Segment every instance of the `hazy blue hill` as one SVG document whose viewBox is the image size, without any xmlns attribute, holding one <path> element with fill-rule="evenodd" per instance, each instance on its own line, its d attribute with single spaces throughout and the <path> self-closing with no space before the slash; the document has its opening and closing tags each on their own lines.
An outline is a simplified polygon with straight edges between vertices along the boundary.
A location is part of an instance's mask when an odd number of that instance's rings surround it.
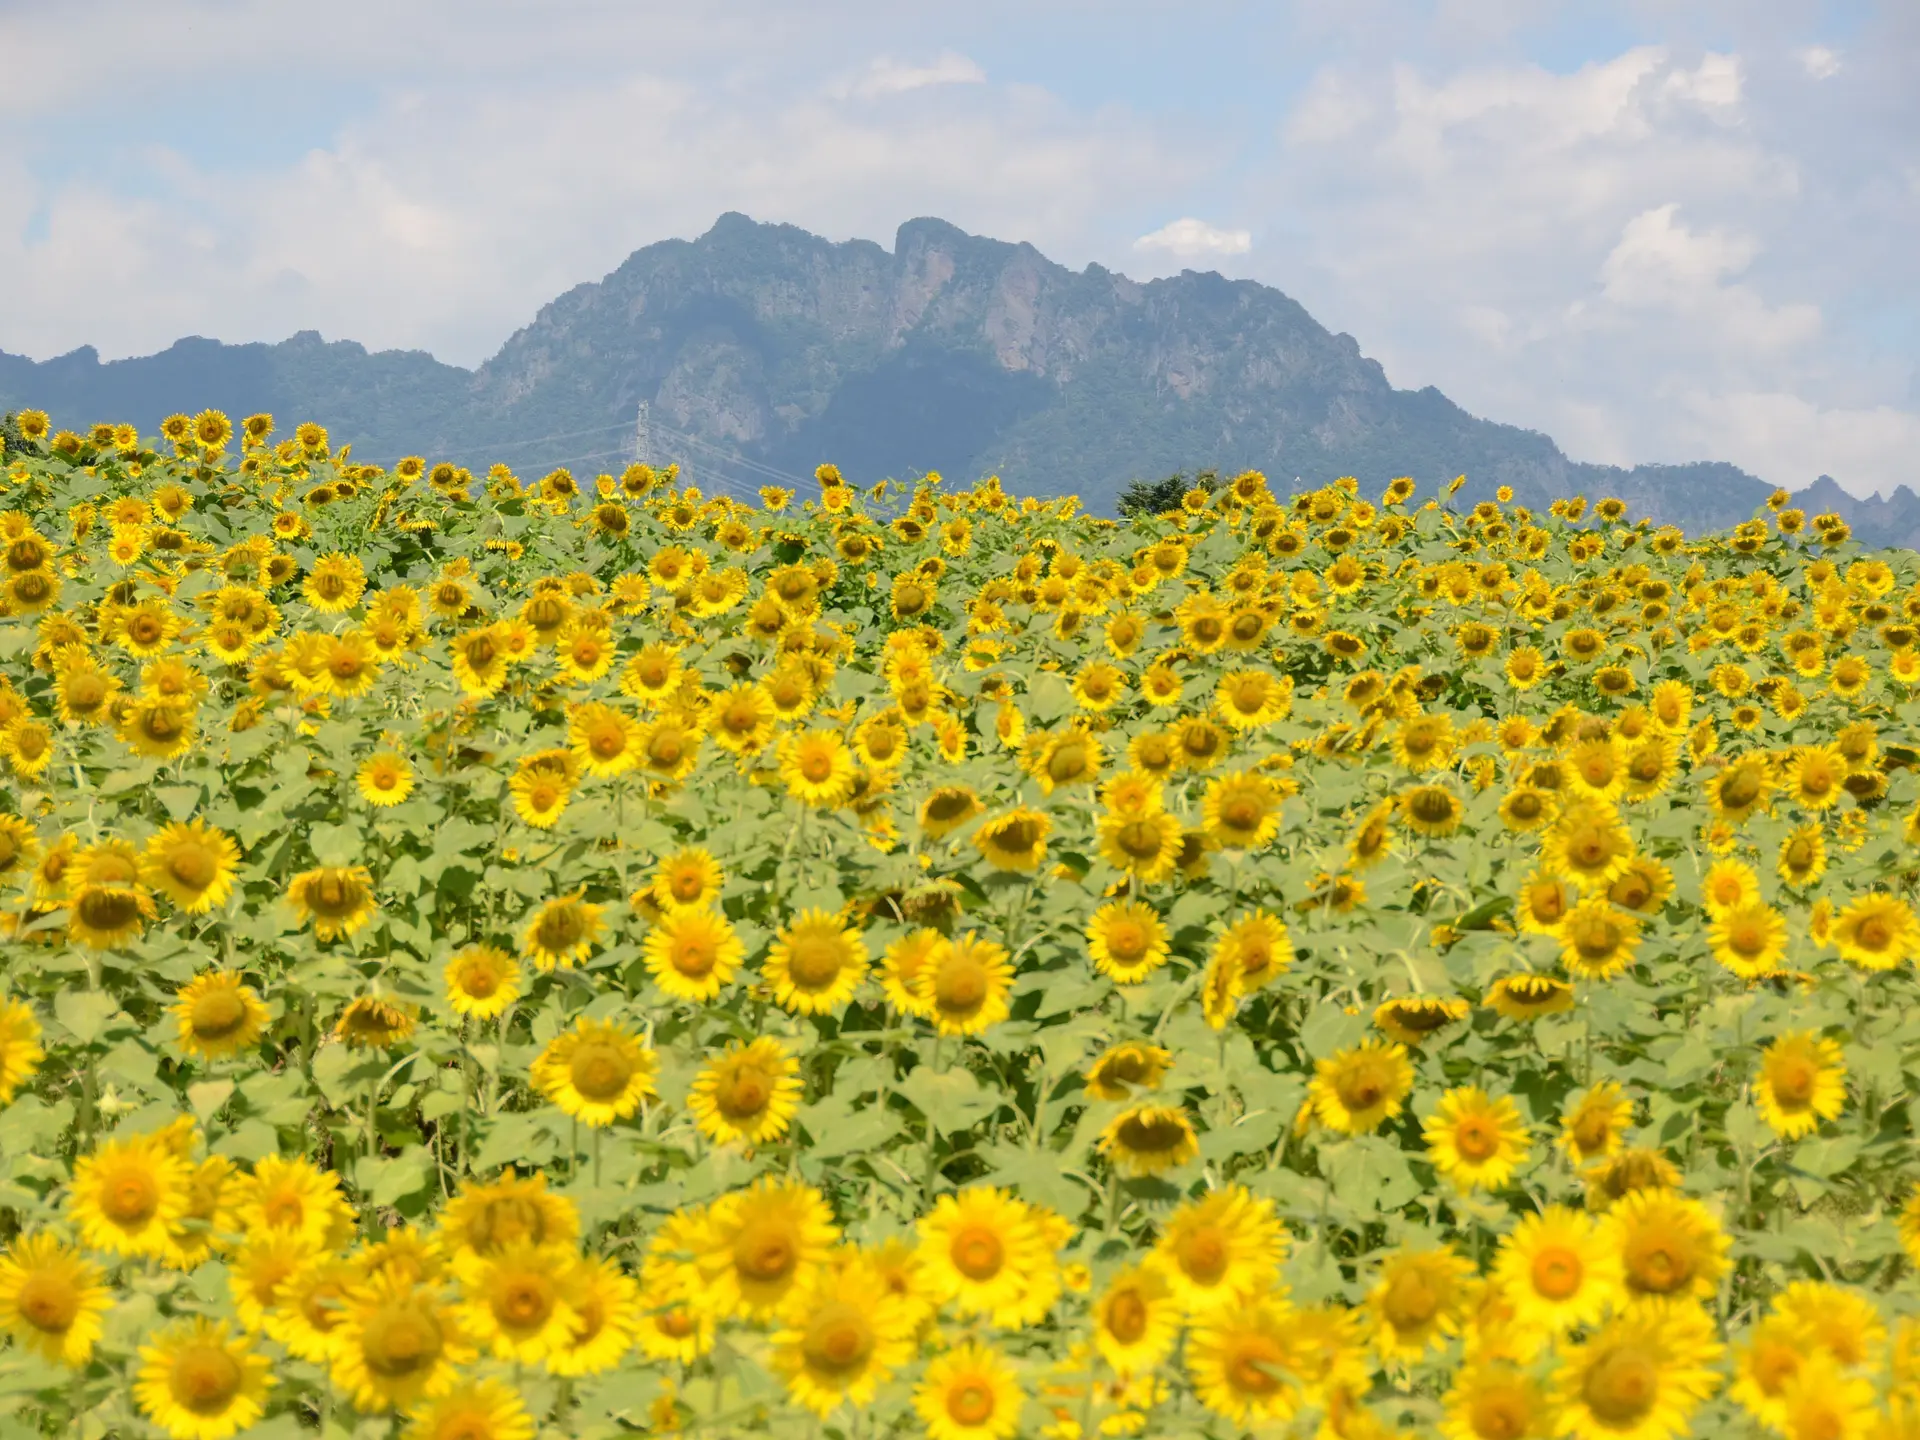
<svg viewBox="0 0 1920 1440">
<path fill-rule="evenodd" d="M 1770 488 L 1734 466 L 1712 463 L 1618 469 L 1570 461 L 1547 436 L 1470 416 L 1437 390 L 1398 391 L 1352 337 L 1327 331 L 1293 300 L 1271 287 L 1195 271 L 1141 284 L 1097 266 L 1072 272 L 1025 245 L 971 236 L 936 218 L 903 224 L 891 251 L 869 241 L 831 242 L 799 229 L 726 214 L 697 241 L 665 241 L 637 251 L 608 276 L 559 295 L 474 372 L 442 364 L 422 352 L 373 352 L 305 332 L 275 346 L 185 339 L 159 355 L 102 364 L 90 348 L 40 364 L 0 354 L 0 406 L 41 405 L 69 425 L 124 417 L 150 429 L 171 410 L 273 411 L 283 422 L 316 418 L 365 458 L 386 460 L 411 451 L 481 465 L 501 457 L 527 475 L 564 462 L 583 472 L 616 468 L 638 403 L 648 401 L 664 454 L 704 473 L 757 483 L 759 476 L 680 436 L 782 471 L 804 473 L 829 458 L 859 482 L 935 468 L 966 481 L 993 470 L 1021 489 L 1076 492 L 1103 509 L 1129 480 L 1206 467 L 1264 469 L 1282 489 L 1353 473 L 1372 488 L 1405 473 L 1430 486 L 1465 472 L 1470 499 L 1505 483 L 1533 504 L 1573 491 L 1622 495 L 1638 513 L 1694 527 L 1726 525 L 1752 514 Z M 1920 543 L 1920 498 L 1903 489 L 1889 501 L 1855 502 L 1824 477 L 1809 503 L 1846 514 L 1866 540 Z"/>
</svg>

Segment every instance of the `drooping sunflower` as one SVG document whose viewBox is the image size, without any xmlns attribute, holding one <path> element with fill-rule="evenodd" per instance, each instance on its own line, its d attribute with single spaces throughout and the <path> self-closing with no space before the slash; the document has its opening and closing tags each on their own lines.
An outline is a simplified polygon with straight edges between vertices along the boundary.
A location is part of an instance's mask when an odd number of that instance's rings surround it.
<svg viewBox="0 0 1920 1440">
<path fill-rule="evenodd" d="M 1434 1168 L 1461 1190 L 1502 1188 L 1527 1156 L 1529 1145 L 1527 1128 L 1511 1096 L 1492 1097 L 1477 1087 L 1461 1087 L 1447 1092 L 1423 1125 L 1423 1134 Z"/>
<path fill-rule="evenodd" d="M 776 1003 L 798 1014 L 827 1014 L 844 1006 L 858 989 L 867 972 L 868 951 L 859 931 L 843 924 L 840 917 L 822 909 L 809 909 L 792 918 L 777 934 L 761 970 L 766 982 L 772 987 Z"/>
<path fill-rule="evenodd" d="M 1820 1122 L 1837 1118 L 1846 1105 L 1846 1069 L 1839 1044 L 1809 1029 L 1784 1033 L 1763 1050 L 1755 1090 L 1761 1113 L 1775 1133 L 1787 1139 L 1797 1139 L 1816 1130 Z"/>
<path fill-rule="evenodd" d="M 1375 1025 L 1394 1039 L 1409 1046 L 1420 1046 L 1451 1025 L 1465 1019 L 1471 1010 L 1470 1004 L 1461 998 L 1424 995 L 1395 996 L 1376 1007 L 1372 1017 Z"/>
<path fill-rule="evenodd" d="M 708 909 L 683 909 L 667 911 L 648 933 L 643 944 L 643 956 L 649 973 L 661 991 L 676 999 L 698 1002 L 714 998 L 732 981 L 746 951 L 727 919 Z"/>
<path fill-rule="evenodd" d="M 204 1059 L 222 1058 L 242 1052 L 257 1043 L 269 1023 L 270 1011 L 239 973 L 212 969 L 202 973 L 179 990 L 171 1009 L 178 1022 L 179 1043 L 189 1053 Z"/>
<path fill-rule="evenodd" d="M 1485 1003 L 1505 1018 L 1518 1021 L 1531 1020 L 1544 1015 L 1562 1013 L 1574 1007 L 1573 988 L 1566 982 L 1553 977 L 1523 972 L 1501 977 L 1488 988 Z"/>
<path fill-rule="evenodd" d="M 522 971 L 517 961 L 503 950 L 488 945 L 470 945 L 455 953 L 449 960 L 443 972 L 448 1005 L 457 1015 L 480 1020 L 498 1018 L 521 994 Z"/>
<path fill-rule="evenodd" d="M 142 882 L 139 853 L 127 842 L 107 838 L 78 852 L 65 873 L 68 937 L 93 949 L 111 949 L 138 936 L 147 921 L 158 915 L 151 893 Z"/>
<path fill-rule="evenodd" d="M 702 1132 L 719 1144 L 739 1140 L 749 1145 L 763 1144 L 785 1134 L 803 1093 L 799 1062 L 776 1038 L 762 1037 L 750 1042 L 735 1042 L 700 1070 L 689 1092 L 686 1105 Z"/>
<path fill-rule="evenodd" d="M 584 888 L 543 902 L 534 912 L 522 932 L 521 954 L 543 973 L 562 968 L 571 969 L 589 955 L 605 931 L 604 906 L 585 901 Z"/>
<path fill-rule="evenodd" d="M 1155 909 L 1141 901 L 1114 901 L 1097 909 L 1088 922 L 1086 933 L 1088 950 L 1096 970 L 1120 984 L 1139 984 L 1167 961 L 1171 950 L 1167 930 Z"/>
<path fill-rule="evenodd" d="M 144 1135 L 101 1143 L 92 1153 L 76 1158 L 68 1203 L 71 1217 L 87 1247 L 119 1256 L 159 1256 L 166 1250 L 169 1227 L 179 1218 L 186 1204 L 187 1169 L 157 1135 Z"/>
<path fill-rule="evenodd" d="M 656 1093 L 657 1057 L 634 1034 L 611 1022 L 580 1019 L 574 1028 L 556 1035 L 531 1063 L 530 1080 L 536 1090 L 572 1118 L 589 1127 L 606 1127 L 633 1114 L 645 1098 Z"/>
<path fill-rule="evenodd" d="M 389 1049 L 410 1037 L 418 1024 L 418 1007 L 409 1002 L 399 1001 L 380 994 L 363 994 L 352 999 L 342 1011 L 333 1028 L 333 1037 L 351 1048 L 366 1049 Z"/>
<path fill-rule="evenodd" d="M 139 1350 L 140 1365 L 133 1382 L 134 1398 L 141 1412 L 176 1440 L 223 1440 L 251 1427 L 263 1415 L 267 1391 L 275 1384 L 270 1356 L 256 1350 L 250 1337 L 235 1334 L 226 1323 L 196 1317 L 170 1325 Z"/>
<path fill-rule="evenodd" d="M 1276 1283 L 1288 1244 L 1272 1200 L 1255 1197 L 1242 1185 L 1228 1185 L 1179 1206 L 1164 1222 L 1150 1262 L 1165 1275 L 1177 1300 L 1190 1315 L 1200 1315 L 1269 1293 Z"/>
<path fill-rule="evenodd" d="M 288 884 L 287 897 L 302 924 L 311 922 L 316 939 L 326 941 L 354 934 L 371 920 L 376 907 L 372 878 L 366 866 L 323 867 L 297 874 Z"/>
<path fill-rule="evenodd" d="M 1199 1154 L 1198 1136 L 1192 1123 L 1183 1110 L 1166 1105 L 1134 1104 L 1117 1115 L 1102 1131 L 1097 1148 L 1121 1175 L 1136 1178 L 1156 1176 L 1186 1164 Z"/>
<path fill-rule="evenodd" d="M 929 1365 L 925 1376 L 914 1392 L 914 1404 L 926 1426 L 929 1440 L 1010 1440 L 1020 1430 L 1020 1412 L 1024 1399 L 1011 1365 L 999 1353 L 975 1340 L 968 1340 L 936 1357 Z"/>
<path fill-rule="evenodd" d="M 0 1328 L 11 1334 L 20 1348 L 48 1362 L 74 1367 L 85 1365 L 103 1331 L 101 1317 L 113 1304 L 113 1294 L 100 1267 L 51 1234 L 43 1232 L 18 1237 L 0 1258 Z"/>
<path fill-rule="evenodd" d="M 974 831 L 973 842 L 991 866 L 998 870 L 1032 872 L 1046 856 L 1048 836 L 1052 822 L 1045 813 L 1025 807 L 1019 807 L 982 822 Z"/>
<path fill-rule="evenodd" d="M 712 1204 L 695 1238 L 696 1260 L 706 1284 L 705 1307 L 717 1315 L 743 1314 L 754 1319 L 772 1316 L 828 1262 L 840 1234 L 824 1198 L 812 1185 L 765 1175 L 746 1188 L 730 1192 Z"/>
<path fill-rule="evenodd" d="M 922 830 L 930 839 L 941 840 L 984 811 L 985 806 L 971 787 L 963 785 L 938 787 L 930 793 L 919 809 L 917 818 Z"/>
<path fill-rule="evenodd" d="M 1318 1061 L 1308 1096 L 1317 1120 L 1333 1129 L 1351 1135 L 1371 1133 L 1385 1120 L 1399 1114 L 1412 1087 L 1412 1068 L 1403 1045 L 1370 1039 Z"/>
</svg>

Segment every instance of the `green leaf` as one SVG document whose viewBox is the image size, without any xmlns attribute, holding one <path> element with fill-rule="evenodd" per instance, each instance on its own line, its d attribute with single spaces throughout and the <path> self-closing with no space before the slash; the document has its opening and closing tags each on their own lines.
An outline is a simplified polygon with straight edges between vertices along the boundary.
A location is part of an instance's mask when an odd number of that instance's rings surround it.
<svg viewBox="0 0 1920 1440">
<path fill-rule="evenodd" d="M 1349 1210 L 1364 1216 L 1397 1210 L 1421 1193 L 1421 1185 L 1414 1177 L 1404 1154 L 1384 1138 L 1370 1135 L 1353 1138 L 1337 1145 L 1323 1147 L 1319 1156 L 1335 1197 Z"/>
<path fill-rule="evenodd" d="M 151 792 L 161 803 L 173 821 L 184 822 L 191 818 L 200 806 L 203 794 L 202 787 L 195 785 L 156 786 Z"/>
<path fill-rule="evenodd" d="M 1850 1135 L 1839 1135 L 1830 1137 L 1813 1137 L 1801 1142 L 1794 1151 L 1792 1163 L 1797 1169 L 1824 1179 L 1840 1173 L 1851 1166 L 1865 1147 L 1861 1137 Z"/>
<path fill-rule="evenodd" d="M 373 1204 L 390 1206 L 424 1188 L 434 1178 L 436 1167 L 430 1154 L 423 1146 L 413 1145 L 392 1158 L 363 1160 L 356 1169 L 356 1177 Z"/>
<path fill-rule="evenodd" d="M 189 1086 L 187 1092 L 189 1104 L 196 1117 L 203 1126 L 208 1125 L 234 1092 L 234 1082 L 229 1079 L 216 1079 L 196 1083 Z"/>
<path fill-rule="evenodd" d="M 862 1151 L 876 1149 L 895 1133 L 896 1125 L 891 1116 L 870 1102 L 856 1107 L 850 1094 L 837 1092 L 799 1110 L 796 1119 L 811 1142 L 802 1153 L 806 1158 L 833 1159 Z"/>
<path fill-rule="evenodd" d="M 1088 1186 L 1063 1174 L 1061 1157 L 1046 1150 L 1033 1150 L 1007 1145 L 994 1145 L 981 1152 L 992 1168 L 990 1182 L 1010 1188 L 1023 1199 L 1043 1204 L 1065 1216 L 1072 1217 L 1085 1210 L 1093 1198 Z"/>
<path fill-rule="evenodd" d="M 983 1091 L 971 1072 L 956 1069 L 939 1072 L 923 1065 L 912 1072 L 898 1089 L 936 1129 L 950 1134 L 966 1130 L 991 1113 L 1003 1102 L 1000 1094 Z"/>
<path fill-rule="evenodd" d="M 359 830 L 351 826 L 319 824 L 307 831 L 308 843 L 318 864 L 327 867 L 345 867 L 357 864 L 365 853 L 366 841 Z"/>
<path fill-rule="evenodd" d="M 91 1044 L 102 1036 L 116 1018 L 126 1020 L 112 996 L 98 991 L 62 990 L 54 998 L 54 1011 L 62 1025 L 82 1044 Z"/>
</svg>

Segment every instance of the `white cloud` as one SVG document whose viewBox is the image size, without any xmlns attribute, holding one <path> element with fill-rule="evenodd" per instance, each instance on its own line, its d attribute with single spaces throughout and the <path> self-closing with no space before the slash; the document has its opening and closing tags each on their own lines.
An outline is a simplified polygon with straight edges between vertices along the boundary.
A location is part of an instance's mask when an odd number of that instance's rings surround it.
<svg viewBox="0 0 1920 1440">
<path fill-rule="evenodd" d="M 930 87 L 952 85 L 981 85 L 987 82 L 986 72 L 969 57 L 950 51 L 944 51 L 928 64 L 915 66 L 887 57 L 876 58 L 860 78 L 841 92 L 862 98 L 876 98 L 902 94 Z"/>
<path fill-rule="evenodd" d="M 1158 251 L 1180 258 L 1195 258 L 1209 256 L 1234 256 L 1248 253 L 1252 247 L 1251 232 L 1245 229 L 1222 229 L 1192 217 L 1183 217 L 1133 241 L 1134 250 L 1146 252 Z"/>
<path fill-rule="evenodd" d="M 1816 80 L 1827 80 L 1839 73 L 1843 66 L 1842 56 L 1835 50 L 1820 44 L 1799 51 L 1799 57 L 1808 75 Z"/>
</svg>

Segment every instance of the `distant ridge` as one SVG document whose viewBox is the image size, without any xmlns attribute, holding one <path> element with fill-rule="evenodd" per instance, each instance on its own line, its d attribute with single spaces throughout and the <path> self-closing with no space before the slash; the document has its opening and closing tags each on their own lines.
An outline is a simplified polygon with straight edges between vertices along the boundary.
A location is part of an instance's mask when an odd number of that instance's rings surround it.
<svg viewBox="0 0 1920 1440">
<path fill-rule="evenodd" d="M 660 426 L 662 454 L 755 485 L 767 470 L 805 473 L 828 458 L 859 482 L 937 469 L 965 481 L 992 470 L 1023 491 L 1072 492 L 1105 509 L 1128 481 L 1205 468 L 1265 470 L 1280 488 L 1353 474 L 1371 487 L 1410 473 L 1427 488 L 1465 472 L 1471 499 L 1507 484 L 1532 505 L 1572 492 L 1619 495 L 1639 514 L 1699 530 L 1749 517 L 1772 488 L 1728 463 L 1608 467 L 1569 460 L 1546 435 L 1470 416 L 1436 389 L 1397 391 L 1351 336 L 1330 333 L 1280 290 L 1201 271 L 1140 283 L 1094 265 L 1075 273 L 1028 246 L 969 235 L 936 218 L 902 224 L 891 252 L 870 241 L 837 242 L 729 212 L 699 239 L 649 244 L 603 279 L 563 293 L 473 372 L 416 351 L 376 352 L 306 331 L 274 346 L 185 339 L 156 355 L 102 364 L 90 346 L 42 363 L 0 353 L 0 408 L 44 407 L 67 425 L 130 419 L 149 432 L 173 410 L 273 411 L 283 423 L 314 418 L 369 460 L 414 453 L 479 465 L 502 458 L 524 474 L 567 462 L 578 470 L 617 469 L 640 401 Z M 1823 475 L 1795 503 L 1844 515 L 1864 542 L 1920 548 L 1920 496 L 1903 486 L 1890 499 L 1855 500 Z"/>
</svg>

